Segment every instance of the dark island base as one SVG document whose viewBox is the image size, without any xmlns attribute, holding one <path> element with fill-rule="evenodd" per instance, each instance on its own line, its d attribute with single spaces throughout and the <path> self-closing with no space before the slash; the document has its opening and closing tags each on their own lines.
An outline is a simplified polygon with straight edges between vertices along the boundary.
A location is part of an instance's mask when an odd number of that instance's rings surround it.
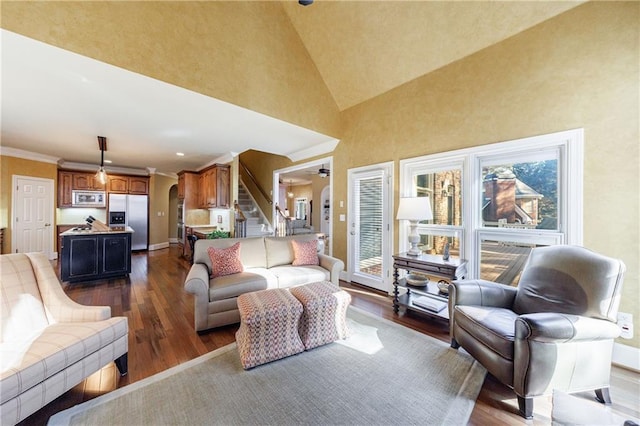
<svg viewBox="0 0 640 426">
<path fill-rule="evenodd" d="M 131 232 L 105 233 L 98 234 L 90 233 L 82 235 L 63 235 L 62 242 L 61 267 L 61 277 L 62 281 L 72 282 L 95 280 L 125 276 L 131 272 Z"/>
</svg>

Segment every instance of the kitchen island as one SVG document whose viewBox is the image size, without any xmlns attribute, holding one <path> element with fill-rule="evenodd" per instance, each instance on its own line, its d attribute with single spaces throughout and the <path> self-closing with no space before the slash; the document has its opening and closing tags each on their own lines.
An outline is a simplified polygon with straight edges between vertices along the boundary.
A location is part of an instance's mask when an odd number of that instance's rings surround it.
<svg viewBox="0 0 640 426">
<path fill-rule="evenodd" d="M 134 231 L 129 227 L 114 227 L 104 231 L 80 227 L 76 227 L 60 234 L 62 240 L 61 255 L 61 280 L 71 282 L 86 281 L 126 276 L 131 272 L 131 238 Z"/>
</svg>

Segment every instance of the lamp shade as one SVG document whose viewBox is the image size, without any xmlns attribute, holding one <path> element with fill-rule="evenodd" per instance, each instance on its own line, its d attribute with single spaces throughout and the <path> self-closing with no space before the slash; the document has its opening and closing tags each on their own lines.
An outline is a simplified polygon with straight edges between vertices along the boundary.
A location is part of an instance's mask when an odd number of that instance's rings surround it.
<svg viewBox="0 0 640 426">
<path fill-rule="evenodd" d="M 400 198 L 399 208 L 398 209 L 396 219 L 401 220 L 410 220 L 414 221 L 429 220 L 433 219 L 432 211 L 429 199 L 428 197 L 411 197 L 409 198 Z"/>
</svg>

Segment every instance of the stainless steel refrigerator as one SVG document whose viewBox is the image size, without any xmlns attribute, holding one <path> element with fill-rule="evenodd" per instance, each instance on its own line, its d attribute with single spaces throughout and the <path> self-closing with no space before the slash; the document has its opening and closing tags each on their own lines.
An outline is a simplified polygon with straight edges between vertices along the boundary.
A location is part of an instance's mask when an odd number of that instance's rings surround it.
<svg viewBox="0 0 640 426">
<path fill-rule="evenodd" d="M 109 194 L 109 202 L 108 207 L 109 211 L 108 218 L 110 226 L 130 226 L 134 231 L 132 235 L 132 250 L 148 250 L 148 195 L 142 195 Z"/>
</svg>

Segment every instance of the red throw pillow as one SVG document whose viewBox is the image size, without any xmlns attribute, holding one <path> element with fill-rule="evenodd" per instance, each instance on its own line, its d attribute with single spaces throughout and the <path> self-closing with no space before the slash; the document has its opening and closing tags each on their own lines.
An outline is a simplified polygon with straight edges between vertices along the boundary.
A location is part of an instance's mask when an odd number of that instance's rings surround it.
<svg viewBox="0 0 640 426">
<path fill-rule="evenodd" d="M 294 259 L 292 265 L 296 266 L 307 265 L 319 265 L 319 260 L 317 252 L 317 240 L 301 241 L 291 240 L 292 245 L 294 254 Z"/>
<path fill-rule="evenodd" d="M 228 248 L 218 249 L 210 246 L 207 250 L 212 266 L 212 278 L 243 272 L 243 266 L 240 259 L 240 242 L 238 242 Z"/>
</svg>

